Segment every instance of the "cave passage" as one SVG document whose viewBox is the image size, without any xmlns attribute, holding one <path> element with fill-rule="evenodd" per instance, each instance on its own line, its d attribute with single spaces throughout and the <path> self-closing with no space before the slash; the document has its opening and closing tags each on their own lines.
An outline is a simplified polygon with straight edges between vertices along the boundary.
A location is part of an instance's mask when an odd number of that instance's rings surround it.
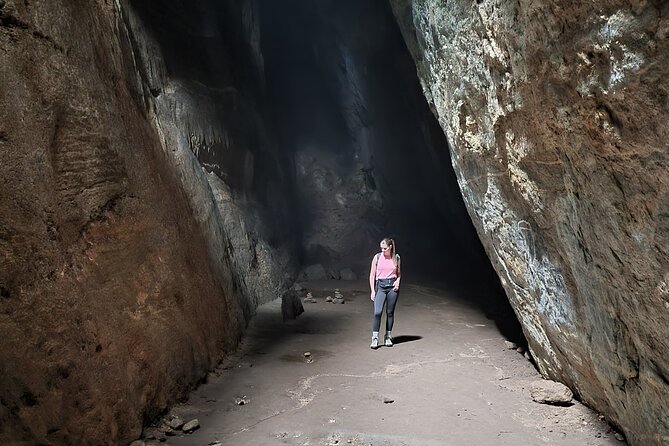
<svg viewBox="0 0 669 446">
<path fill-rule="evenodd" d="M 467 303 L 479 307 L 496 322 L 507 338 L 524 344 L 523 334 L 467 213 L 450 160 L 448 142 L 424 98 L 412 60 L 387 2 L 326 1 L 314 2 L 295 0 L 283 2 L 259 1 L 255 10 L 246 3 L 209 2 L 190 8 L 179 2 L 166 2 L 158 9 L 142 0 L 131 2 L 161 47 L 169 76 L 211 101 L 227 132 L 225 143 L 217 142 L 195 153 L 204 167 L 224 180 L 240 203 L 260 202 L 249 221 L 273 247 L 287 247 L 301 267 L 320 263 L 332 276 L 349 267 L 360 277 L 366 277 L 371 259 L 382 237 L 393 237 L 403 260 L 405 280 L 437 285 L 454 291 Z"/>
<path fill-rule="evenodd" d="M 387 2 L 312 2 L 294 0 L 280 3 L 269 1 L 260 1 L 261 37 L 270 115 L 274 119 L 280 151 L 295 160 L 295 207 L 300 227 L 301 260 L 303 264 L 321 263 L 333 270 L 349 265 L 366 278 L 370 260 L 382 236 L 389 235 L 395 239 L 409 278 L 461 290 L 496 320 L 506 335 L 518 342 L 523 339 L 520 327 L 478 238 L 464 205 L 450 160 L 448 142 L 427 104 L 420 87 L 415 67 Z"/>
</svg>

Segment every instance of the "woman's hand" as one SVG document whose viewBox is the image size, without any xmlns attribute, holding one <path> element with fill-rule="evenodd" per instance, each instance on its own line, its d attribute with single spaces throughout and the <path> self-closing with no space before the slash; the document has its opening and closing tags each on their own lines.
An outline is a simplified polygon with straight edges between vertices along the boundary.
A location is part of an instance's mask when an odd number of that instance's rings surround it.
<svg viewBox="0 0 669 446">
<path fill-rule="evenodd" d="M 397 292 L 398 290 L 399 292 L 400 282 L 399 277 L 393 284 L 393 290 Z"/>
<path fill-rule="evenodd" d="M 372 290 L 370 298 L 372 302 L 373 301 L 375 300 L 375 292 L 373 291 Z"/>
</svg>

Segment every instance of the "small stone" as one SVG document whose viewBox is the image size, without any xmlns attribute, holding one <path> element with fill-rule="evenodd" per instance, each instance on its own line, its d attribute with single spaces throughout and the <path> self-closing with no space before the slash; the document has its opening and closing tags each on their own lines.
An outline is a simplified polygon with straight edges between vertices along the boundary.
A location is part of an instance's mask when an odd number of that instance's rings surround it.
<svg viewBox="0 0 669 446">
<path fill-rule="evenodd" d="M 534 401 L 539 403 L 557 405 L 571 405 L 572 403 L 573 394 L 571 390 L 561 383 L 549 380 L 544 380 L 540 381 L 536 381 L 531 384 L 530 391 L 531 396 Z"/>
<path fill-rule="evenodd" d="M 619 441 L 625 441 L 625 439 L 623 435 L 619 433 L 615 433 L 614 437 Z"/>
<path fill-rule="evenodd" d="M 385 397 L 384 398 L 383 400 L 384 404 L 389 404 L 394 403 L 394 399 L 389 398 Z"/>
<path fill-rule="evenodd" d="M 342 298 L 335 298 L 333 301 L 333 303 L 338 304 L 344 304 L 345 302 L 346 301 Z"/>
<path fill-rule="evenodd" d="M 224 444 L 219 441 L 213 441 L 209 443 L 208 446 L 224 446 L 222 445 Z"/>
<path fill-rule="evenodd" d="M 307 351 L 308 352 L 304 352 L 303 355 L 303 356 L 308 358 L 309 357 L 311 356 L 311 352 Z"/>
<path fill-rule="evenodd" d="M 190 433 L 196 430 L 200 427 L 198 419 L 194 419 L 184 424 L 182 430 L 187 433 Z"/>
<path fill-rule="evenodd" d="M 518 348 L 518 346 L 516 343 L 509 341 L 504 341 L 505 346 L 507 349 L 511 349 L 514 350 Z"/>
<path fill-rule="evenodd" d="M 522 346 L 520 346 L 516 348 L 516 351 L 521 354 L 522 354 L 526 351 L 525 350 Z"/>
<path fill-rule="evenodd" d="M 167 441 L 167 438 L 165 436 L 161 436 L 159 439 L 159 442 L 163 442 L 163 443 Z"/>
<path fill-rule="evenodd" d="M 167 423 L 168 426 L 172 429 L 176 430 L 182 427 L 184 423 L 184 421 L 179 417 L 177 416 L 173 416 Z"/>
<path fill-rule="evenodd" d="M 327 301 L 325 302 L 332 302 L 332 300 L 333 300 L 331 296 L 327 295 L 329 296 L 326 296 L 325 300 Z"/>
<path fill-rule="evenodd" d="M 242 396 L 244 397 L 236 398 L 234 403 L 240 406 L 248 404 L 251 401 L 249 400 L 248 400 L 246 396 Z"/>
</svg>

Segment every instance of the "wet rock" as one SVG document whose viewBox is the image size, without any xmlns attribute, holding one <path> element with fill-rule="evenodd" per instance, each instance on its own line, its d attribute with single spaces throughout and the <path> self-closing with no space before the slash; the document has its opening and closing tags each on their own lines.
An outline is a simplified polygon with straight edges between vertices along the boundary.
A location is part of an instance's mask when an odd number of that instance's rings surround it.
<svg viewBox="0 0 669 446">
<path fill-rule="evenodd" d="M 182 431 L 186 433 L 191 433 L 196 430 L 200 427 L 199 421 L 198 419 L 194 419 L 183 425 Z"/>
<path fill-rule="evenodd" d="M 558 382 L 548 380 L 534 381 L 530 387 L 530 393 L 533 400 L 538 403 L 556 405 L 572 405 L 573 392 L 568 387 Z"/>
<path fill-rule="evenodd" d="M 345 268 L 340 271 L 340 274 L 341 280 L 352 281 L 357 280 L 357 275 L 349 268 Z"/>
</svg>

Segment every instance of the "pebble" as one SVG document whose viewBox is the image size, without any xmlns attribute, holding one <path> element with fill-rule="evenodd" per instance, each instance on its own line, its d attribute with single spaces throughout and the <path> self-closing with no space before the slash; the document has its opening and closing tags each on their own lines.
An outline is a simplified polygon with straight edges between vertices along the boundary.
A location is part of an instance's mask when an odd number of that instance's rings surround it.
<svg viewBox="0 0 669 446">
<path fill-rule="evenodd" d="M 194 419 L 184 424 L 182 430 L 187 433 L 191 433 L 192 432 L 200 427 L 198 419 Z"/>
<path fill-rule="evenodd" d="M 235 404 L 239 405 L 240 406 L 247 404 L 250 402 L 245 395 L 243 397 L 235 399 Z"/>
<path fill-rule="evenodd" d="M 304 352 L 303 355 L 305 357 L 309 357 L 311 356 L 311 352 L 307 351 L 308 352 Z"/>
<path fill-rule="evenodd" d="M 506 348 L 508 349 L 512 349 L 514 350 L 518 348 L 518 345 L 515 343 L 510 341 L 506 341 L 505 339 L 504 343 Z"/>
<path fill-rule="evenodd" d="M 333 300 L 331 296 L 328 295 L 325 299 L 327 303 L 328 302 L 332 302 L 332 300 Z"/>
<path fill-rule="evenodd" d="M 172 429 L 176 430 L 182 427 L 184 423 L 184 422 L 180 417 L 176 416 L 175 416 L 167 422 L 167 425 Z"/>
<path fill-rule="evenodd" d="M 385 404 L 389 404 L 394 402 L 394 399 L 386 398 L 384 397 L 383 401 Z"/>
<path fill-rule="evenodd" d="M 625 441 L 625 440 L 623 435 L 619 433 L 615 433 L 615 438 L 619 441 Z"/>
</svg>

